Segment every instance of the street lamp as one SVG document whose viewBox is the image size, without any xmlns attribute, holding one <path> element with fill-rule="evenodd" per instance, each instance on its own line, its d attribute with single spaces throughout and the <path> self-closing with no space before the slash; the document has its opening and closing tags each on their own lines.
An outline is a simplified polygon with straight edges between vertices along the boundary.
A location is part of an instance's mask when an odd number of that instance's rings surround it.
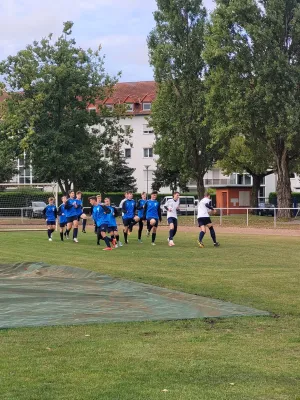
<svg viewBox="0 0 300 400">
<path fill-rule="evenodd" d="M 146 169 L 146 175 L 147 185 L 147 189 L 146 193 L 147 199 L 148 201 L 148 172 L 150 165 L 146 165 L 144 166 Z"/>
</svg>

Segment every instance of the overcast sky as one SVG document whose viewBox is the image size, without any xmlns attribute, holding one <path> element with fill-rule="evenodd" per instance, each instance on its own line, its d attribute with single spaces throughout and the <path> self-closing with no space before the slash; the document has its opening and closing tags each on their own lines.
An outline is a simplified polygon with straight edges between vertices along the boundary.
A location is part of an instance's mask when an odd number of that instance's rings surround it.
<svg viewBox="0 0 300 400">
<path fill-rule="evenodd" d="M 153 80 L 153 74 L 148 62 L 146 39 L 150 31 L 154 26 L 153 12 L 156 8 L 156 0 L 0 0 L 0 60 L 5 59 L 8 55 L 12 55 L 29 44 L 51 33 L 58 34 L 62 31 L 62 22 L 69 20 L 74 21 L 73 35 L 80 46 L 84 48 L 90 47 L 96 49 L 101 43 L 106 59 L 105 66 L 108 73 L 113 75 L 122 70 L 122 81 Z M 210 11 L 213 7 L 213 0 L 204 0 L 204 4 Z"/>
</svg>

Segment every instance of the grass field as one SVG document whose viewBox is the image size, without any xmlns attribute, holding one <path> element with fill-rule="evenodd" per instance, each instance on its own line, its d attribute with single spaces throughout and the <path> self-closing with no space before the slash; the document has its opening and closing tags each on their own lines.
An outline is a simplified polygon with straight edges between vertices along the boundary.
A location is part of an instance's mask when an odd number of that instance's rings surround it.
<svg viewBox="0 0 300 400">
<path fill-rule="evenodd" d="M 65 327 L 10 329 L 0 331 L 0 376 L 1 400 L 76 399 L 81 400 L 154 400 L 158 399 L 185 400 L 220 400 L 229 399 L 273 400 L 300 399 L 300 262 L 299 238 L 283 233 L 283 236 L 225 235 L 218 237 L 222 247 L 213 249 L 209 236 L 204 239 L 207 245 L 204 250 L 196 247 L 196 234 L 179 233 L 175 248 L 167 248 L 166 232 L 159 232 L 156 248 L 151 246 L 147 238 L 141 246 L 137 244 L 135 235 L 131 236 L 129 245 L 111 252 L 104 252 L 95 246 L 95 238 L 93 234 L 80 235 L 80 242 L 77 246 L 71 242 L 60 243 L 58 238 L 51 243 L 46 240 L 46 233 L 35 233 L 0 233 L 0 264 L 25 261 L 41 261 L 53 264 L 67 265 L 85 268 L 114 276 L 234 302 L 273 312 L 273 317 L 237 318 L 217 320 L 203 320 L 92 325 Z"/>
</svg>

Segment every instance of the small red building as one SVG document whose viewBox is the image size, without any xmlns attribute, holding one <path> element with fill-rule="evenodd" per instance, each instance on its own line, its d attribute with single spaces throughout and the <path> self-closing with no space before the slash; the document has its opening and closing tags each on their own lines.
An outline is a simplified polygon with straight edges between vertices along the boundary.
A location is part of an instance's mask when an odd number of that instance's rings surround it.
<svg viewBox="0 0 300 400">
<path fill-rule="evenodd" d="M 216 208 L 223 208 L 222 215 L 239 214 L 246 214 L 246 210 L 240 208 L 245 208 L 250 207 L 251 193 L 252 188 L 250 185 L 248 186 L 239 187 L 235 186 L 230 186 L 218 187 L 216 190 Z"/>
</svg>

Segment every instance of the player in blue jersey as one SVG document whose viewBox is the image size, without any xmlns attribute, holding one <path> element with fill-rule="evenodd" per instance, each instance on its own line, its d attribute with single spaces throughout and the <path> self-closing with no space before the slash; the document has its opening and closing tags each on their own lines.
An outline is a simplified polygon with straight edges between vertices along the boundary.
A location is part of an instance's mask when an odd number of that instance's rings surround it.
<svg viewBox="0 0 300 400">
<path fill-rule="evenodd" d="M 57 213 L 59 217 L 60 231 L 60 235 L 61 241 L 64 241 L 64 237 L 63 239 L 64 233 L 64 229 L 67 224 L 67 219 L 65 209 L 65 204 L 67 200 L 67 198 L 66 196 L 62 196 L 61 201 L 62 199 L 62 204 L 58 207 L 58 211 Z"/>
<path fill-rule="evenodd" d="M 73 241 L 78 244 L 78 238 L 77 240 L 78 232 L 78 220 L 77 207 L 77 203 L 75 197 L 75 192 L 71 189 L 69 192 L 69 197 L 66 202 L 64 208 L 65 206 L 65 210 L 67 219 L 67 223 L 66 238 L 69 239 L 69 234 L 73 226 Z"/>
<path fill-rule="evenodd" d="M 112 250 L 111 245 L 111 241 L 114 247 L 115 243 L 115 239 L 111 239 L 106 236 L 107 228 L 108 230 L 107 221 L 107 214 L 108 214 L 112 213 L 110 209 L 104 205 L 98 204 L 96 195 L 89 198 L 89 200 L 92 207 L 93 205 L 93 212 L 92 216 L 97 226 L 97 244 L 100 244 L 100 238 L 102 237 L 106 244 L 106 248 L 102 249 L 105 250 Z"/>
<path fill-rule="evenodd" d="M 134 222 L 135 213 L 136 209 L 136 203 L 134 199 L 133 198 L 133 193 L 128 191 L 127 198 L 123 203 L 122 206 L 123 217 L 124 231 L 123 229 L 124 235 L 125 244 L 128 244 L 128 232 L 132 226 Z"/>
<path fill-rule="evenodd" d="M 138 242 L 142 244 L 142 240 L 141 240 L 144 223 L 143 221 L 144 213 L 144 207 L 147 200 L 146 193 L 147 192 L 143 192 L 141 195 L 141 199 L 139 199 L 137 205 L 138 215 L 137 215 L 139 220 L 138 221 L 139 225 L 138 234 Z"/>
<path fill-rule="evenodd" d="M 115 247 L 122 247 L 123 245 L 120 241 L 117 224 L 116 219 L 117 215 L 118 217 L 118 212 L 116 208 L 111 206 L 111 202 L 110 198 L 105 198 L 104 201 L 105 206 L 109 208 L 111 210 L 111 214 L 107 214 L 108 233 L 111 237 L 111 240 L 115 239 L 116 241 Z"/>
<path fill-rule="evenodd" d="M 147 236 L 149 236 L 152 228 L 153 228 L 152 239 L 152 244 L 154 247 L 155 243 L 156 235 L 158 225 L 158 221 L 162 222 L 161 221 L 161 213 L 160 204 L 158 200 L 157 202 L 157 193 L 158 192 L 154 191 L 151 194 L 151 199 L 146 201 L 145 205 L 144 206 L 144 217 L 147 221 Z"/>
<path fill-rule="evenodd" d="M 52 197 L 51 196 L 48 200 L 49 204 L 44 208 L 43 213 L 46 220 L 47 228 L 48 240 L 51 241 L 52 241 L 52 234 L 55 230 L 57 214 L 57 209 L 54 203 L 54 198 Z"/>
<path fill-rule="evenodd" d="M 85 233 L 86 233 L 86 229 L 87 217 L 83 210 L 82 192 L 81 191 L 77 191 L 76 194 L 77 211 L 78 219 L 78 223 L 82 218 L 82 232 Z"/>
</svg>

